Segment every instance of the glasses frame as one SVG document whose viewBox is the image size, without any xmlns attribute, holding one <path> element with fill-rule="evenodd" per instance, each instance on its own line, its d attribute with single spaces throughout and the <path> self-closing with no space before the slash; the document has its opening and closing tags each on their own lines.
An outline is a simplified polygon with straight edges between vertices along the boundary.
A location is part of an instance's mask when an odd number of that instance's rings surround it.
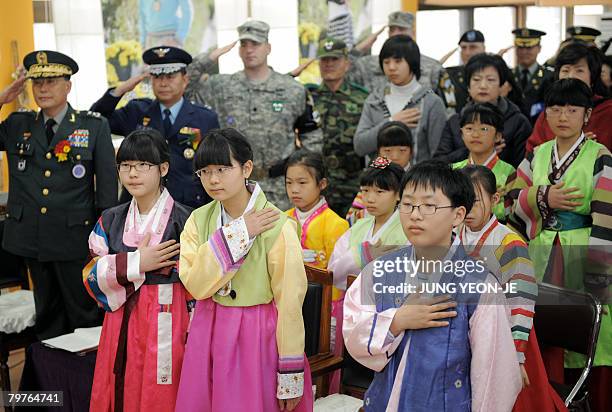
<svg viewBox="0 0 612 412">
<path fill-rule="evenodd" d="M 132 168 L 134 168 L 137 172 L 142 173 L 148 172 L 150 171 L 152 167 L 157 166 L 157 165 L 149 163 L 150 162 L 141 162 L 133 165 L 129 164 L 124 164 L 125 166 L 129 166 L 129 170 L 123 171 L 121 169 L 122 164 L 117 164 L 117 169 L 118 173 L 131 173 Z M 138 167 L 142 166 L 145 165 L 149 167 L 147 168 L 142 168 L 142 170 L 139 170 Z"/>
<path fill-rule="evenodd" d="M 204 178 L 209 179 L 213 176 L 215 175 L 221 178 L 228 175 L 230 171 L 238 167 L 239 166 L 225 166 L 221 167 L 216 169 L 218 170 L 209 171 L 209 174 L 206 174 L 207 170 L 203 168 L 195 171 L 196 176 L 199 178 Z"/>
<path fill-rule="evenodd" d="M 491 129 L 495 129 L 493 127 L 487 126 L 483 126 L 479 128 L 474 128 L 470 131 L 466 130 L 466 126 L 465 126 L 461 128 L 461 130 L 464 134 L 469 136 L 473 135 L 476 130 L 478 130 L 478 134 L 480 135 L 484 135 L 488 133 Z"/>
<path fill-rule="evenodd" d="M 439 209 L 452 208 L 456 208 L 453 205 L 441 206 L 429 204 L 409 205 L 405 205 L 401 202 L 398 208 L 399 212 L 400 213 L 402 214 L 411 215 L 414 211 L 416 208 L 421 216 L 430 216 L 436 214 Z M 422 206 L 433 206 L 434 208 L 433 212 L 431 213 L 424 213 L 421 209 Z M 403 211 L 402 210 L 403 208 L 411 206 L 411 210 L 409 212 Z"/>
</svg>

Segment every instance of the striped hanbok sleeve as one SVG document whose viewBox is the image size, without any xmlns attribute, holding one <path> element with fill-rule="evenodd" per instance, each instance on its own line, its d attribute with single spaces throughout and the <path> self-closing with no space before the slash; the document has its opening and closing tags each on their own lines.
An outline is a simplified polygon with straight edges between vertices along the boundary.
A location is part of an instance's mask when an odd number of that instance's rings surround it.
<svg viewBox="0 0 612 412">
<path fill-rule="evenodd" d="M 612 281 L 612 255 L 610 251 L 612 247 L 612 158 L 608 149 L 602 148 L 599 152 L 595 163 L 593 176 L 594 190 L 591 202 L 592 229 L 589 240 L 589 246 L 587 254 L 587 265 L 584 280 L 586 288 L 600 298 L 603 303 L 611 303 L 610 288 Z"/>
<path fill-rule="evenodd" d="M 141 287 L 145 279 L 145 274 L 140 272 L 140 251 L 109 254 L 109 247 L 108 236 L 104 228 L 102 219 L 100 217 L 88 239 L 91 259 L 83 270 L 83 280 L 86 290 L 97 302 L 100 307 L 107 311 L 115 311 L 121 307 L 133 293 Z"/>
<path fill-rule="evenodd" d="M 534 307 L 538 292 L 537 285 L 534 274 L 533 264 L 530 259 L 527 245 L 517 234 L 509 233 L 503 239 L 496 251 L 496 257 L 500 265 L 500 283 L 506 286 L 506 297 L 511 313 L 510 322 L 511 330 L 516 349 L 519 362 L 524 363 L 528 339 L 533 325 Z"/>
<path fill-rule="evenodd" d="M 545 200 L 550 186 L 533 186 L 532 180 L 533 166 L 532 168 L 533 154 L 528 153 L 526 157 L 520 164 L 517 170 L 508 179 L 505 190 L 506 195 L 504 201 L 506 215 L 508 218 L 507 224 L 527 239 L 532 239 L 536 237 L 542 229 L 544 216 L 550 215 L 550 210 L 547 208 Z"/>
</svg>

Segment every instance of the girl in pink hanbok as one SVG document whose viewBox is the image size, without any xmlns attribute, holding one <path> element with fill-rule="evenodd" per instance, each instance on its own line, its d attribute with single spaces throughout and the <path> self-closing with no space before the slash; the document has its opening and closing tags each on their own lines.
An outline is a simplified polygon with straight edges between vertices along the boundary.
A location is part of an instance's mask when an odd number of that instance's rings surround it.
<svg viewBox="0 0 612 412">
<path fill-rule="evenodd" d="M 96 224 L 89 238 L 89 246 L 92 259 L 83 270 L 85 288 L 106 312 L 99 344 L 90 404 L 90 411 L 166 411 L 174 409 L 189 319 L 188 305 L 191 299 L 179 280 L 176 261 L 179 251 L 178 238 L 191 209 L 175 202 L 162 183 L 169 168 L 170 155 L 167 143 L 157 131 L 149 129 L 132 132 L 122 143 L 117 154 L 117 166 L 121 182 L 133 197 L 131 202 L 106 210 Z"/>
<path fill-rule="evenodd" d="M 181 235 L 180 278 L 187 289 L 197 300 L 187 345 L 175 411 L 229 412 L 233 411 L 270 412 L 282 410 L 311 411 L 313 407 L 310 373 L 304 353 L 304 330 L 302 306 L 307 287 L 302 251 L 295 222 L 269 202 L 258 184 L 247 180 L 253 169 L 253 152 L 247 139 L 237 130 L 229 128 L 210 132 L 198 148 L 195 159 L 195 168 L 207 193 L 215 200 L 211 203 L 195 210 L 188 220 Z"/>
</svg>

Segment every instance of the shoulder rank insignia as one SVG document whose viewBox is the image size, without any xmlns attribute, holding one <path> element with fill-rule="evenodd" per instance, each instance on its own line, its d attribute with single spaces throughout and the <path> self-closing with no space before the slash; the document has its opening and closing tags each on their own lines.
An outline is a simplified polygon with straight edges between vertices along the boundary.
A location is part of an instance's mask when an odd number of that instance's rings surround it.
<svg viewBox="0 0 612 412">
<path fill-rule="evenodd" d="M 102 115 L 98 112 L 92 111 L 88 111 L 87 114 L 88 116 L 96 118 L 100 118 L 101 116 Z"/>
</svg>

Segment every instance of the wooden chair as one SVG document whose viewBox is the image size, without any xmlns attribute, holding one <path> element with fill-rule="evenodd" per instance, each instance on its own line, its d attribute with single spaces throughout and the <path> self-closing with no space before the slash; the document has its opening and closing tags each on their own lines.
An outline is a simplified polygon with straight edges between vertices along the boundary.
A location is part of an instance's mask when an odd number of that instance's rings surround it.
<svg viewBox="0 0 612 412">
<path fill-rule="evenodd" d="M 345 348 L 344 353 L 344 362 L 341 381 L 341 393 L 360 399 L 364 399 L 364 395 L 373 379 L 374 375 L 374 371 L 362 365 L 353 358 L 352 357 Z M 349 275 L 347 278 L 347 290 L 353 283 L 357 279 L 357 275 Z"/>
<path fill-rule="evenodd" d="M 331 349 L 331 321 L 333 274 L 330 272 L 305 265 L 306 274 L 308 279 L 308 288 L 304 302 L 303 311 L 306 339 L 306 352 L 310 366 L 312 378 L 317 387 L 317 396 L 327 396 L 329 391 L 330 373 L 342 367 L 343 361 L 342 357 L 335 356 Z M 318 310 L 312 309 L 321 308 Z"/>
</svg>

